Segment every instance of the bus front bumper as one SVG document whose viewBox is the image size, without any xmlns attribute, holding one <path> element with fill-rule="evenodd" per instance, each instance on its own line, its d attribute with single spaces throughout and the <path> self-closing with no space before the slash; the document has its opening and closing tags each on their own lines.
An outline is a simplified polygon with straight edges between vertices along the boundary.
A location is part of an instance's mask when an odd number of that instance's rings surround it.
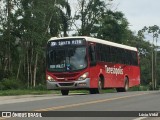
<svg viewBox="0 0 160 120">
<path fill-rule="evenodd" d="M 86 89 L 90 88 L 90 78 L 86 78 L 85 80 L 78 81 L 64 82 L 52 82 L 47 80 L 47 89 Z"/>
</svg>

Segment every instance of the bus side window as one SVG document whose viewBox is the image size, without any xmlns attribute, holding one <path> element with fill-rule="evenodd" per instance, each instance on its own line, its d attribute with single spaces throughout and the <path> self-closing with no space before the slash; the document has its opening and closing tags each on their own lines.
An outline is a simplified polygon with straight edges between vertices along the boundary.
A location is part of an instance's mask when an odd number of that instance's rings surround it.
<svg viewBox="0 0 160 120">
<path fill-rule="evenodd" d="M 128 60 L 127 51 L 128 50 L 124 49 L 124 54 L 123 58 L 124 60 L 124 64 L 128 65 L 126 64 L 128 64 Z"/>
<path fill-rule="evenodd" d="M 138 65 L 138 57 L 136 52 L 134 51 L 131 52 L 132 58 L 132 64 L 136 66 Z"/>
<path fill-rule="evenodd" d="M 96 64 L 96 58 L 95 49 L 95 45 L 93 44 L 92 43 L 89 47 L 89 52 L 90 62 L 90 66 L 95 66 Z"/>
</svg>

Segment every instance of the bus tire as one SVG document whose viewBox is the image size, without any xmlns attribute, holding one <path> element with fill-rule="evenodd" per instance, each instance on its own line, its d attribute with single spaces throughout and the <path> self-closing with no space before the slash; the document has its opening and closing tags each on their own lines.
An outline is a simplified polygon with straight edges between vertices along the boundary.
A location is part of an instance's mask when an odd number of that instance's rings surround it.
<svg viewBox="0 0 160 120">
<path fill-rule="evenodd" d="M 97 94 L 97 88 L 90 88 L 89 90 L 90 94 Z"/>
<path fill-rule="evenodd" d="M 125 79 L 124 92 L 127 92 L 129 88 L 129 81 L 127 77 Z"/>
<path fill-rule="evenodd" d="M 102 79 L 99 77 L 98 86 L 98 88 L 91 88 L 90 90 L 90 94 L 97 94 L 102 93 L 102 90 L 104 86 L 103 83 Z"/>
<path fill-rule="evenodd" d="M 125 77 L 125 81 L 124 86 L 123 88 L 116 88 L 116 91 L 119 92 L 127 92 L 129 88 L 129 81 L 127 77 Z"/>
<path fill-rule="evenodd" d="M 64 95 L 68 95 L 69 94 L 69 90 L 61 90 L 61 94 Z"/>
<path fill-rule="evenodd" d="M 98 86 L 97 93 L 102 93 L 102 89 L 104 88 L 104 83 L 100 77 L 99 76 Z"/>
</svg>

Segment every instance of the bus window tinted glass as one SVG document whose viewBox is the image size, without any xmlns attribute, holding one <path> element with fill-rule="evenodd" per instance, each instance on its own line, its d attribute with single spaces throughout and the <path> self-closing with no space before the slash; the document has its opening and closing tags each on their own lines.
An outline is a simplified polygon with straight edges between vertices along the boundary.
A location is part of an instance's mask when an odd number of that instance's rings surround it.
<svg viewBox="0 0 160 120">
<path fill-rule="evenodd" d="M 49 49 L 48 52 L 48 65 L 47 65 L 49 70 L 52 71 L 73 71 L 83 69 L 87 66 L 86 51 L 86 47 L 80 47 L 76 46 L 78 47 L 72 47 L 68 48 L 66 47 L 59 49 Z"/>
</svg>

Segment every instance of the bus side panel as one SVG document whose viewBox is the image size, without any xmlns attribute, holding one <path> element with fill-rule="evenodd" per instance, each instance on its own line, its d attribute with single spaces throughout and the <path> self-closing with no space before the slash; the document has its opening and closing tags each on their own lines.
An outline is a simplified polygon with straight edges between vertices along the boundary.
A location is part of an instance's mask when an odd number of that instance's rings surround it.
<svg viewBox="0 0 160 120">
<path fill-rule="evenodd" d="M 108 63 L 104 66 L 106 66 L 105 71 L 105 80 L 106 78 L 105 84 L 105 88 L 109 88 L 107 87 L 111 88 L 122 87 L 124 86 L 124 75 L 122 74 L 121 73 L 119 69 L 123 67 L 123 66 L 119 64 Z M 116 69 L 116 71 L 113 70 Z"/>
<path fill-rule="evenodd" d="M 131 87 L 136 86 L 140 84 L 140 70 L 138 66 L 136 66 L 124 65 L 123 68 L 123 73 L 124 71 L 123 75 L 123 79 L 121 79 L 121 83 L 122 83 L 120 87 L 124 87 L 125 81 L 124 81 L 126 76 L 127 78 L 128 76 L 129 82 L 129 87 Z"/>
<path fill-rule="evenodd" d="M 114 66 L 114 68 L 118 69 L 118 71 L 114 74 L 113 79 L 113 87 L 117 88 L 118 87 L 123 87 L 124 86 L 124 70 L 125 66 L 120 64 L 114 64 L 113 68 Z M 119 70 L 120 68 L 123 72 L 122 72 Z"/>
<path fill-rule="evenodd" d="M 132 78 L 130 79 L 129 80 L 129 84 L 130 82 L 129 87 L 136 86 L 140 84 L 140 68 L 137 66 L 132 66 L 132 71 L 128 74 L 132 74 Z"/>
<path fill-rule="evenodd" d="M 104 88 L 113 88 L 120 87 L 124 87 L 124 78 L 125 74 L 124 76 L 125 73 L 129 73 L 129 68 L 126 67 L 126 65 L 115 64 L 111 63 L 101 62 L 97 62 L 97 63 L 99 67 L 97 67 L 93 69 L 91 69 L 91 74 L 94 73 L 92 76 L 94 78 L 91 78 L 96 80 L 93 80 L 97 82 L 95 83 L 92 83 L 92 85 L 94 84 L 95 87 L 98 83 L 98 79 L 95 78 L 98 78 L 100 74 L 104 76 Z M 123 68 L 124 72 L 124 74 L 117 73 L 113 73 L 113 70 L 112 73 L 109 69 L 113 69 L 115 68 Z M 110 71 L 109 73 L 106 72 Z"/>
<path fill-rule="evenodd" d="M 91 79 L 90 84 L 91 88 L 97 88 L 98 86 L 98 82 L 99 76 L 101 73 L 104 77 L 104 88 L 115 88 L 124 87 L 125 83 L 125 77 L 127 76 L 129 80 L 129 87 L 135 86 L 140 84 L 140 70 L 138 66 L 132 66 L 126 65 L 116 64 L 101 62 L 97 62 L 97 65 L 93 67 L 90 67 L 90 77 Z M 106 66 L 110 69 L 115 68 L 119 68 L 123 69 L 123 74 L 117 73 L 111 73 L 113 72 L 107 73 L 107 68 L 104 66 Z"/>
<path fill-rule="evenodd" d="M 98 80 L 99 76 L 98 77 L 100 69 L 98 65 L 90 67 L 89 78 L 90 76 L 90 88 L 98 88 L 98 82 L 99 78 Z"/>
<path fill-rule="evenodd" d="M 129 87 L 131 85 L 133 80 L 132 81 L 133 77 L 133 71 L 132 67 L 127 65 L 123 65 L 123 73 L 122 86 L 120 87 L 124 87 L 125 83 L 125 77 L 128 77 L 129 81 Z"/>
<path fill-rule="evenodd" d="M 100 74 L 103 75 L 104 79 L 104 88 L 111 88 L 112 86 L 112 75 L 108 74 L 107 75 L 106 67 L 105 69 L 106 62 L 100 62 L 98 63 L 100 68 L 100 71 L 99 76 Z"/>
</svg>

